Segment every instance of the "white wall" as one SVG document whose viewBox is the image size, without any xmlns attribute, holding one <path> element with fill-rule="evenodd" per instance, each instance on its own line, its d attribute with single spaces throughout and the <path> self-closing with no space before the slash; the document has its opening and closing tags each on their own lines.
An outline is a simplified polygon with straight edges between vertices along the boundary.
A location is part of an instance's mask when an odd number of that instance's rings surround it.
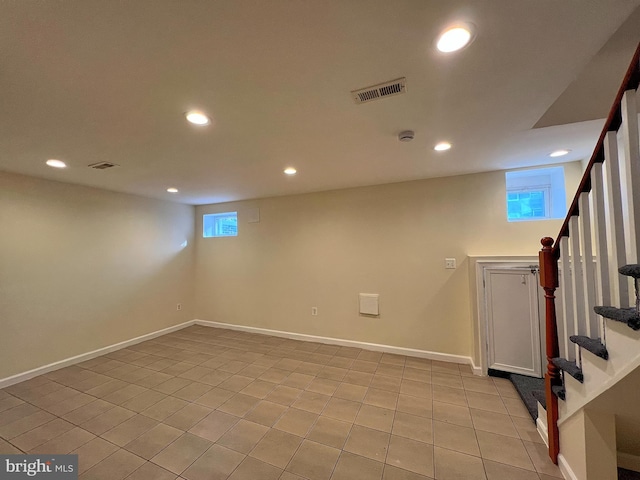
<svg viewBox="0 0 640 480">
<path fill-rule="evenodd" d="M 469 255 L 536 255 L 540 236 L 557 234 L 561 221 L 507 223 L 505 216 L 504 172 L 496 172 L 207 206 L 193 207 L 0 172 L 0 379 L 195 318 L 474 357 L 474 297 L 469 296 Z M 236 238 L 202 239 L 202 214 L 233 210 L 239 210 L 240 235 Z M 381 294 L 381 315 L 377 319 L 357 315 L 358 292 Z M 568 192 L 575 190 L 581 172 L 578 162 L 566 165 Z M 247 208 L 260 208 L 261 222 L 247 224 Z M 444 257 L 456 257 L 458 270 L 444 270 Z M 311 305 L 320 308 L 317 318 L 310 315 Z M 184 306 L 178 313 L 176 302 Z"/>
<path fill-rule="evenodd" d="M 34 368 L 193 319 L 193 243 L 194 207 L 0 172 L 0 379 Z M 181 312 L 176 311 L 177 302 L 184 304 Z M 189 243 L 186 248 L 180 246 L 186 239 Z"/>
<path fill-rule="evenodd" d="M 540 237 L 557 235 L 562 220 L 510 223 L 506 221 L 504 172 L 486 173 L 291 196 L 196 207 L 196 318 L 206 320 L 390 345 L 465 356 L 474 356 L 472 311 L 476 297 L 470 298 L 467 255 L 538 255 Z M 202 214 L 234 211 L 239 213 L 239 237 L 202 239 Z M 380 294 L 381 315 L 378 319 L 359 316 L 357 310 L 358 292 Z M 582 172 L 579 162 L 566 164 L 567 197 L 572 197 Z M 247 213 L 250 208 L 260 208 L 260 223 L 247 223 Z M 444 270 L 444 257 L 456 257 L 458 264 L 457 270 Z M 320 308 L 318 317 L 310 315 L 312 305 Z"/>
<path fill-rule="evenodd" d="M 615 445 L 617 452 L 622 454 L 620 466 L 636 471 L 640 470 L 640 413 L 637 408 L 637 396 L 636 392 L 640 391 L 640 367 L 636 366 L 635 368 L 592 402 L 588 407 L 615 415 L 615 433 L 616 440 Z M 608 344 L 610 354 L 631 359 L 637 354 L 638 334 L 624 326 L 621 330 L 634 341 L 628 343 L 636 348 L 631 351 L 620 347 L 618 343 Z M 607 324 L 611 326 L 612 322 L 608 320 Z"/>
</svg>

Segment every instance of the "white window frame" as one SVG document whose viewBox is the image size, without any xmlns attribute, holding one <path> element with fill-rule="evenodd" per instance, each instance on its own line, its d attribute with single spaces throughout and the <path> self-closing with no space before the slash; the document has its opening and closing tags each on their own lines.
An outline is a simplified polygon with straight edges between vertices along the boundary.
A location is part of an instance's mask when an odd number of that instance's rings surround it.
<svg viewBox="0 0 640 480">
<path fill-rule="evenodd" d="M 237 211 L 233 211 L 229 212 L 225 212 L 210 214 L 203 214 L 203 238 L 234 237 L 238 235 L 237 216 Z M 234 216 L 236 220 L 236 228 L 235 233 L 226 233 L 222 231 L 223 227 L 223 220 Z M 208 232 L 207 225 L 207 216 L 213 221 L 213 223 Z"/>
<path fill-rule="evenodd" d="M 544 217 L 534 217 L 516 218 L 512 219 L 508 218 L 508 199 L 507 202 L 507 217 L 509 222 L 531 221 L 551 219 L 552 192 L 551 185 L 547 184 L 542 185 L 521 187 L 507 189 L 507 194 L 520 193 L 526 193 L 542 191 L 544 192 Z"/>
<path fill-rule="evenodd" d="M 520 222 L 535 221 L 564 218 L 567 210 L 566 199 L 566 186 L 564 176 L 564 165 L 554 165 L 554 166 L 526 169 L 505 172 L 505 182 L 506 186 L 505 201 L 505 215 L 508 222 Z M 534 192 L 537 191 L 544 191 L 544 201 L 545 217 L 509 218 L 508 199 L 508 194 Z"/>
</svg>

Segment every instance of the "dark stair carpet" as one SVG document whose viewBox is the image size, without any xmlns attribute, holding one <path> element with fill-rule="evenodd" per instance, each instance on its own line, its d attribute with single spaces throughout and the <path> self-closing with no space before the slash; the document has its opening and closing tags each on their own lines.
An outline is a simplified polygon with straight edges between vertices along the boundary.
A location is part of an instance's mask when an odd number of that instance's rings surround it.
<svg viewBox="0 0 640 480">
<path fill-rule="evenodd" d="M 546 411 L 546 394 L 544 390 L 534 390 L 532 393 L 534 397 L 542 406 Z"/>
<path fill-rule="evenodd" d="M 595 313 L 609 319 L 620 322 L 625 323 L 634 330 L 640 330 L 640 316 L 634 307 L 628 308 L 619 308 L 611 306 L 595 306 L 594 309 Z"/>
<path fill-rule="evenodd" d="M 620 266 L 618 270 L 620 274 L 638 279 L 640 279 L 640 264 L 630 264 L 621 267 Z"/>
<path fill-rule="evenodd" d="M 555 385 L 551 387 L 553 392 L 559 399 L 564 401 L 566 398 L 566 392 L 565 388 L 561 385 Z"/>
<path fill-rule="evenodd" d="M 574 336 L 570 336 L 570 341 L 589 351 L 595 355 L 606 360 L 608 359 L 608 352 L 605 346 L 601 343 L 600 339 L 596 339 L 585 336 L 579 335 Z"/>
<path fill-rule="evenodd" d="M 640 480 L 640 473 L 635 471 L 627 470 L 622 468 L 618 468 L 618 480 Z"/>
<path fill-rule="evenodd" d="M 581 369 L 577 365 L 575 361 L 570 361 L 563 358 L 553 358 L 552 362 L 556 367 L 572 376 L 574 378 L 581 383 L 583 383 L 584 377 Z"/>
<path fill-rule="evenodd" d="M 538 401 L 534 395 L 533 391 L 544 391 L 544 379 L 515 374 L 511 374 L 510 379 L 524 403 L 534 422 L 537 420 L 538 414 L 537 405 Z"/>
</svg>

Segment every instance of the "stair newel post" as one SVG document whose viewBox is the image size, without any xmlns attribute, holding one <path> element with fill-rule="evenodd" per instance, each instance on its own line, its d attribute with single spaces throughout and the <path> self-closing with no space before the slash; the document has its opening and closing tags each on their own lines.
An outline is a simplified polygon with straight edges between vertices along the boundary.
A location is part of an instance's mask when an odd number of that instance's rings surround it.
<svg viewBox="0 0 640 480">
<path fill-rule="evenodd" d="M 545 387 L 547 410 L 547 419 L 549 454 L 552 461 L 556 464 L 559 451 L 558 412 L 558 400 L 552 391 L 552 386 L 561 385 L 560 373 L 557 367 L 553 364 L 552 359 L 559 356 L 559 349 L 556 319 L 555 292 L 558 286 L 558 261 L 557 250 L 553 249 L 554 239 L 545 236 L 541 241 L 543 247 L 539 253 L 540 273 L 540 283 L 545 292 L 546 351 L 547 361 L 547 372 L 545 376 Z"/>
</svg>

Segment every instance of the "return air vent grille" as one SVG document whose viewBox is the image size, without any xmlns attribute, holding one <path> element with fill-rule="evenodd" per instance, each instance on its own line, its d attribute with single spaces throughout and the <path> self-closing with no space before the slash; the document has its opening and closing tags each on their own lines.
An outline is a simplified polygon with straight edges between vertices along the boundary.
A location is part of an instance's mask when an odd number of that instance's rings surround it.
<svg viewBox="0 0 640 480">
<path fill-rule="evenodd" d="M 406 78 L 403 77 L 395 80 L 357 90 L 351 92 L 353 98 L 356 104 L 364 103 L 390 96 L 401 94 L 406 92 Z"/>
<path fill-rule="evenodd" d="M 101 170 L 119 166 L 117 164 L 106 162 L 101 162 L 88 165 L 91 168 Z"/>
</svg>

